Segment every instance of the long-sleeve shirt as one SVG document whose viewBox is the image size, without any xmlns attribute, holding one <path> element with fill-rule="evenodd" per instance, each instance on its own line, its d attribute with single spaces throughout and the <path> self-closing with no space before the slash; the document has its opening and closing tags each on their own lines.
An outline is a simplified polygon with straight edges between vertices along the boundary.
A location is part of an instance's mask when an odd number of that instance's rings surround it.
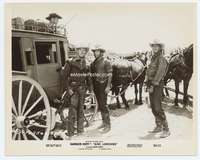
<svg viewBox="0 0 200 160">
<path fill-rule="evenodd" d="M 93 78 L 92 76 L 93 80 L 100 82 L 101 83 L 102 83 L 106 82 L 111 75 L 112 77 L 112 66 L 110 62 L 111 61 L 106 60 L 104 57 L 100 57 L 96 59 L 91 65 L 91 71 L 93 74 Z"/>
<path fill-rule="evenodd" d="M 89 87 L 90 90 L 92 90 L 92 83 L 91 78 L 88 73 L 90 72 L 89 67 L 86 66 L 86 62 L 85 59 L 75 58 L 71 61 L 67 61 L 64 67 L 63 74 L 63 89 L 65 89 L 69 87 L 69 86 L 73 86 L 75 84 L 76 86 L 80 86 L 84 85 Z"/>
<path fill-rule="evenodd" d="M 153 55 L 150 63 L 148 67 L 146 72 L 147 76 L 147 81 L 149 81 L 156 85 L 159 85 L 160 82 L 164 77 L 166 73 L 167 69 L 167 60 L 163 57 L 164 56 L 160 53 Z"/>
</svg>

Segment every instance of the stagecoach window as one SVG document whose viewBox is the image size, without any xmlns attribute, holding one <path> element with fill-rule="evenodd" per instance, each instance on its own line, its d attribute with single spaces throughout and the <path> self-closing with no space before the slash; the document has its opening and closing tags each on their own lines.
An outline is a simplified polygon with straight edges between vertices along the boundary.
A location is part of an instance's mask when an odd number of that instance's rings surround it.
<svg viewBox="0 0 200 160">
<path fill-rule="evenodd" d="M 55 63 L 57 62 L 57 52 L 56 43 L 54 42 L 36 42 L 35 44 L 36 48 L 37 62 L 38 64 L 42 64 Z"/>
</svg>

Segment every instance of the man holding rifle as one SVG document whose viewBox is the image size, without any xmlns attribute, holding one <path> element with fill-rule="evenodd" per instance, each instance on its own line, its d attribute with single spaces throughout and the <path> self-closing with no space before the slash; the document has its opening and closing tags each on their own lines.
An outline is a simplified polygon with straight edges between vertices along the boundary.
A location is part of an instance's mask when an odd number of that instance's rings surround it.
<svg viewBox="0 0 200 160">
<path fill-rule="evenodd" d="M 76 120 L 77 122 L 77 131 L 78 135 L 82 134 L 84 131 L 84 103 L 87 87 L 88 86 L 89 86 L 89 90 L 92 91 L 92 83 L 90 79 L 90 77 L 86 76 L 89 71 L 87 65 L 86 67 L 86 62 L 85 57 L 89 50 L 89 48 L 87 47 L 80 46 L 76 48 L 77 52 L 77 57 L 73 58 L 71 61 L 67 61 L 64 67 L 63 74 L 63 91 L 66 91 L 69 96 L 70 97 L 65 100 L 69 101 L 69 104 L 68 123 L 66 124 L 68 129 L 68 136 L 70 137 L 74 135 L 75 125 Z"/>
</svg>

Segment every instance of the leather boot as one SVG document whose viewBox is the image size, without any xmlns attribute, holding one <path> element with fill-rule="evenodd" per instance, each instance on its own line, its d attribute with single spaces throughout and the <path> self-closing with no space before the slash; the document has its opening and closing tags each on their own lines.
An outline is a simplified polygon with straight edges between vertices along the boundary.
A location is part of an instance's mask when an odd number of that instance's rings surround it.
<svg viewBox="0 0 200 160">
<path fill-rule="evenodd" d="M 103 128 L 101 132 L 104 133 L 106 133 L 110 131 L 111 130 L 111 126 L 107 124 L 107 126 L 106 124 L 104 128 Z"/>
<path fill-rule="evenodd" d="M 170 136 L 170 131 L 168 130 L 163 130 L 163 131 L 160 136 L 160 138 L 165 138 L 169 136 Z"/>
<path fill-rule="evenodd" d="M 105 117 L 104 125 L 105 123 L 105 125 L 102 131 L 102 133 L 106 133 L 110 131 L 111 130 L 110 117 L 109 113 L 108 113 L 104 115 Z"/>
<path fill-rule="evenodd" d="M 157 133 L 162 132 L 162 128 L 163 130 L 162 125 L 162 124 L 160 120 L 156 117 L 155 118 L 156 127 L 151 131 L 148 132 L 151 133 Z"/>
<path fill-rule="evenodd" d="M 161 126 L 157 126 L 151 131 L 148 132 L 151 133 L 157 133 L 162 132 L 162 127 Z"/>
<path fill-rule="evenodd" d="M 163 126 L 163 130 L 168 131 L 169 131 L 168 123 L 167 120 L 165 120 L 162 125 Z"/>
<path fill-rule="evenodd" d="M 162 125 L 163 127 L 163 131 L 160 136 L 160 138 L 165 138 L 171 135 L 170 134 L 170 133 L 167 120 L 165 119 Z"/>
<path fill-rule="evenodd" d="M 101 113 L 102 117 L 102 124 L 98 127 L 99 129 L 103 128 L 107 125 L 110 125 L 110 120 L 109 113 Z"/>
<path fill-rule="evenodd" d="M 105 127 L 105 123 L 103 123 L 96 129 L 101 129 Z"/>
</svg>

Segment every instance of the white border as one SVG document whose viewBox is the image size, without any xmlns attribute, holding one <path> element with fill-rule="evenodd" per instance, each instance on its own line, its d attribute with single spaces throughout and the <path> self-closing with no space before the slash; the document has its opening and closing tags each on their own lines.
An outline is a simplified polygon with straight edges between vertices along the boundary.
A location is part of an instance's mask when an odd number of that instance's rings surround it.
<svg viewBox="0 0 200 160">
<path fill-rule="evenodd" d="M 106 156 L 100 157 L 94 156 L 96 157 L 90 156 L 67 156 L 69 157 L 61 156 L 58 157 L 54 156 L 41 156 L 35 157 L 31 156 L 19 157 L 5 157 L 3 156 L 4 152 L 3 147 L 4 149 L 4 141 L 5 143 L 4 135 L 5 137 L 4 131 L 5 125 L 4 112 L 5 114 L 4 107 L 4 94 L 3 90 L 4 86 L 4 56 L 4 23 L 3 25 L 4 19 L 4 15 L 3 4 L 1 1 L 0 6 L 0 22 L 1 20 L 0 27 L 0 88 L 2 89 L 0 92 L 0 105 L 1 103 L 0 112 L 1 113 L 0 118 L 0 159 L 36 159 L 34 158 L 43 159 L 48 159 L 48 160 L 60 158 L 58 159 L 65 159 L 67 158 L 71 160 L 83 159 L 84 160 L 89 159 L 93 159 L 97 160 L 102 159 L 116 159 L 114 160 L 123 159 L 142 159 L 142 160 L 146 159 L 155 160 L 159 159 L 160 160 L 161 158 L 165 160 L 168 159 L 179 159 L 183 160 L 190 159 L 200 159 L 199 152 L 199 146 L 198 149 L 198 157 L 194 156 L 161 156 L 120 156 L 116 157 L 112 156 Z M 103 3 L 106 2 L 114 2 L 118 3 L 125 2 L 155 2 L 164 2 L 162 3 L 169 2 L 175 2 L 173 3 L 182 2 L 194 2 L 197 0 L 162 0 L 164 1 L 158 0 L 128 0 L 123 0 L 125 1 L 119 0 L 89 0 L 86 1 L 82 0 L 76 0 L 72 1 L 66 0 L 58 0 L 57 2 L 99 2 Z M 200 24 L 199 18 L 200 12 L 200 5 L 198 2 L 198 24 L 197 31 L 198 37 L 197 36 L 198 45 L 198 55 L 197 53 L 198 60 L 198 64 L 200 63 L 200 53 L 199 49 L 200 39 L 199 40 L 200 34 L 199 30 Z M 56 1 L 50 0 L 31 0 L 27 1 L 23 0 L 6 0 L 5 2 L 54 2 Z M 200 128 L 200 127 L 199 123 L 200 119 L 198 115 L 198 132 L 199 134 Z M 200 104 L 198 101 L 198 114 L 199 116 L 200 114 Z M 199 93 L 200 87 L 198 83 L 198 85 L 198 96 L 199 98 Z M 198 80 L 199 82 L 200 78 L 199 75 L 197 75 Z M 199 71 L 200 65 L 198 65 L 198 73 L 200 72 Z M 200 142 L 198 137 L 198 144 Z"/>
</svg>

